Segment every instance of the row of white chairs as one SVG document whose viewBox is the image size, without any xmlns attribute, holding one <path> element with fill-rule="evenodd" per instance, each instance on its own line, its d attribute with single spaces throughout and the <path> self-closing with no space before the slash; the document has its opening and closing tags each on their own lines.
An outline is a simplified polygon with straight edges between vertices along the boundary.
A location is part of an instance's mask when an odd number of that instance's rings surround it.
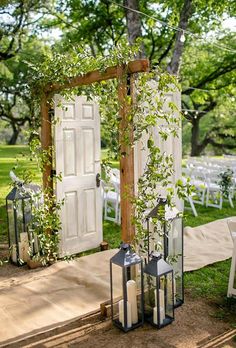
<svg viewBox="0 0 236 348">
<path fill-rule="evenodd" d="M 227 197 L 225 198 L 222 192 L 221 188 L 219 184 L 219 174 L 223 170 L 209 168 L 197 167 L 188 167 L 183 169 L 182 171 L 185 176 L 190 178 L 190 182 L 195 188 L 195 193 L 193 197 L 193 203 L 214 207 L 222 209 L 223 200 L 225 199 L 229 201 L 231 207 L 234 208 L 233 199 L 234 194 L 236 181 L 233 177 L 233 184 L 231 188 Z"/>
<path fill-rule="evenodd" d="M 205 167 L 201 166 L 187 165 L 187 167 L 182 169 L 183 179 L 190 176 L 190 182 L 195 188 L 195 193 L 187 198 L 194 216 L 198 216 L 195 204 L 199 204 L 222 209 L 223 201 L 224 199 L 228 200 L 231 207 L 234 208 L 233 200 L 236 183 L 236 178 L 234 179 L 234 183 L 227 197 L 223 197 L 219 183 L 219 173 L 222 172 L 222 168 Z M 102 195 L 104 211 L 104 219 L 112 221 L 119 224 L 121 219 L 120 212 L 120 171 L 117 169 L 108 167 L 105 172 L 106 180 L 102 180 Z"/>
</svg>

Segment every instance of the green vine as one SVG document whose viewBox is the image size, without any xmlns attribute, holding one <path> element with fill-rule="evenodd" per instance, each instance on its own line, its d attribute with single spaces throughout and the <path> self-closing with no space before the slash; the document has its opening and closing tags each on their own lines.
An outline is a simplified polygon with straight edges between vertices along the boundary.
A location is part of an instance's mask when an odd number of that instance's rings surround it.
<svg viewBox="0 0 236 348">
<path fill-rule="evenodd" d="M 119 112 L 120 106 L 118 102 L 117 93 L 118 82 L 114 80 L 104 81 L 85 87 L 62 91 L 64 97 L 73 98 L 73 94 L 85 95 L 90 99 L 97 101 L 100 107 L 101 123 L 106 124 L 106 128 L 113 140 L 113 148 L 108 154 L 109 159 L 115 157 L 119 159 L 127 154 L 121 152 L 121 142 L 133 148 L 137 142 L 142 142 L 145 134 L 147 143 L 143 144 L 148 150 L 148 160 L 143 175 L 139 178 L 137 190 L 138 194 L 134 197 L 126 197 L 133 200 L 135 211 L 133 218 L 133 223 L 136 229 L 135 246 L 144 245 L 148 233 L 144 223 L 147 210 L 154 207 L 159 196 L 160 188 L 165 188 L 165 193 L 168 205 L 172 207 L 175 195 L 184 198 L 191 190 L 189 183 L 185 184 L 179 179 L 174 185 L 171 179 L 173 172 L 173 156 L 161 152 L 153 137 L 154 128 L 158 125 L 158 134 L 163 140 L 167 140 L 169 136 L 177 136 L 180 125 L 181 118 L 175 116 L 177 108 L 174 104 L 166 100 L 166 94 L 177 89 L 178 85 L 175 78 L 159 69 L 155 69 L 149 73 L 141 73 L 135 80 L 135 104 L 130 109 L 127 129 L 122 135 L 122 140 L 118 141 L 120 117 Z M 45 86 L 55 83 L 66 83 L 70 77 L 83 75 L 90 71 L 95 70 L 105 71 L 107 67 L 124 64 L 133 59 L 139 48 L 139 44 L 131 48 L 125 42 L 115 48 L 107 57 L 101 56 L 94 57 L 83 48 L 74 47 L 66 54 L 53 53 L 45 58 L 40 66 L 31 66 L 33 91 L 37 91 L 37 97 L 41 95 Z M 42 168 L 48 160 L 48 154 L 41 150 L 40 159 L 40 164 Z M 165 221 L 164 212 L 159 218 L 162 227 Z M 126 103 L 131 106 L 131 96 L 127 95 Z M 130 124 L 134 135 L 132 140 L 129 135 Z M 161 234 L 161 228 L 155 232 Z M 168 104 L 168 111 L 166 109 L 165 104 Z"/>
<path fill-rule="evenodd" d="M 220 189 L 222 193 L 225 198 L 228 198 L 230 191 L 233 186 L 233 173 L 232 169 L 228 168 L 223 172 L 221 172 L 218 176 L 219 178 L 218 183 L 220 187 Z"/>
</svg>

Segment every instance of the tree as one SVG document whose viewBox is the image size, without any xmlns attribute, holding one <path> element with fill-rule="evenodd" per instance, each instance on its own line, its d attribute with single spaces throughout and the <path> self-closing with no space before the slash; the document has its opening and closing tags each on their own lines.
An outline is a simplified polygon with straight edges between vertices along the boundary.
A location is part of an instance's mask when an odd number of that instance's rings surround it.
<svg viewBox="0 0 236 348">
<path fill-rule="evenodd" d="M 136 43 L 138 39 L 141 39 L 142 35 L 142 27 L 140 15 L 138 12 L 139 10 L 139 1 L 137 0 L 124 0 L 124 6 L 126 18 L 126 22 L 128 35 L 128 40 L 131 46 L 132 45 Z M 140 50 L 138 55 L 137 58 L 141 58 L 145 56 L 145 52 L 143 43 L 141 40 Z M 136 11 L 131 11 L 134 10 Z"/>
<path fill-rule="evenodd" d="M 211 83 L 224 79 L 223 83 L 230 84 L 231 77 L 226 74 L 235 71 L 235 64 L 232 56 L 224 54 L 224 58 L 218 61 L 210 42 L 216 42 L 216 38 L 205 39 L 207 48 L 200 44 L 197 35 L 204 35 L 210 31 L 218 28 L 223 15 L 235 13 L 235 3 L 231 0 L 221 2 L 214 0 L 206 7 L 205 1 L 180 0 L 176 1 L 172 0 L 148 1 L 128 0 L 118 1 L 116 5 L 107 1 L 93 1 L 85 2 L 78 0 L 61 1 L 67 8 L 67 13 L 60 25 L 63 29 L 64 43 L 73 38 L 74 43 L 81 38 L 90 45 L 91 51 L 94 55 L 98 51 L 104 51 L 112 45 L 116 45 L 125 33 L 131 45 L 142 36 L 143 43 L 140 50 L 140 56 L 146 55 L 152 60 L 153 64 L 157 64 L 168 70 L 172 74 L 179 75 L 183 86 L 183 108 L 198 111 L 184 113 L 186 120 L 192 125 L 191 138 L 191 155 L 199 155 L 209 143 L 218 148 L 220 144 L 212 140 L 212 132 L 207 132 L 206 138 L 200 140 L 200 130 L 203 118 L 205 119 L 219 107 L 222 101 L 214 94 L 206 94 L 201 102 L 198 101 L 199 95 L 194 88 L 206 88 Z M 227 34 L 223 34 L 219 41 L 223 44 L 233 48 L 233 41 L 227 39 Z M 193 55 L 198 57 L 200 63 L 194 66 L 186 55 Z M 165 25 L 159 24 L 149 16 L 158 18 L 160 22 L 168 23 L 172 27 L 182 28 L 176 31 Z M 192 40 L 199 45 L 194 54 L 191 46 Z M 124 13 L 126 20 L 126 30 L 122 32 L 123 23 Z M 139 15 L 139 11 L 145 12 L 149 17 Z M 210 54 L 206 56 L 202 51 L 207 49 Z M 188 35 L 188 29 L 197 36 Z M 57 25 L 61 22 L 57 16 Z M 221 49 L 216 53 L 222 55 Z M 214 128 L 215 135 L 218 128 Z M 180 67 L 182 59 L 183 68 Z M 192 87 L 186 89 L 185 85 Z M 227 76 L 228 82 L 224 81 Z M 199 65 L 204 66 L 203 70 Z M 101 31 L 103 35 L 98 35 Z"/>
<path fill-rule="evenodd" d="M 41 8 L 34 11 L 44 15 L 41 19 L 32 25 L 35 31 L 47 31 L 53 28 L 59 28 L 63 34 L 60 40 L 54 44 L 57 50 L 61 52 L 70 50 L 72 46 L 79 44 L 89 49 L 93 57 L 100 53 L 106 55 L 111 48 L 118 45 L 127 36 L 131 45 L 141 36 L 142 42 L 139 56 L 147 56 L 151 60 L 153 65 L 157 64 L 171 73 L 179 76 L 184 91 L 183 102 L 185 108 L 197 108 L 201 120 L 205 119 L 209 114 L 215 110 L 216 95 L 211 94 L 211 100 L 205 96 L 205 104 L 196 100 L 197 93 L 190 88 L 187 92 L 187 87 L 203 88 L 198 86 L 203 86 L 207 87 L 209 83 L 213 84 L 214 76 L 213 68 L 210 64 L 209 59 L 214 61 L 214 46 L 210 46 L 212 42 L 219 42 L 223 45 L 227 41 L 227 45 L 233 48 L 233 42 L 226 39 L 226 34 L 215 34 L 211 39 L 206 34 L 219 28 L 222 17 L 227 15 L 234 16 L 236 8 L 235 2 L 231 0 L 223 1 L 213 0 L 206 6 L 205 0 L 161 0 L 157 1 L 137 0 L 120 0 L 115 3 L 108 0 L 57 0 L 53 2 L 41 2 Z M 192 49 L 191 43 L 199 44 L 198 35 L 204 36 L 209 54 L 202 70 L 201 79 L 199 77 L 199 68 L 186 57 Z M 200 145 L 200 140 L 194 141 L 198 136 L 202 121 L 197 122 L 195 117 L 190 124 L 194 128 L 192 132 L 193 136 L 192 143 L 195 147 L 194 143 Z M 201 57 L 201 51 L 205 46 L 200 44 L 194 55 Z M 226 59 L 221 61 L 226 69 L 230 69 Z M 221 76 L 226 77 L 227 73 L 217 76 L 217 82 Z M 217 97 L 217 108 L 222 101 Z M 191 64 L 191 69 L 185 68 L 185 64 Z M 216 64 L 218 70 L 216 74 L 220 73 L 220 66 Z M 23 0 L 13 2 L 17 4 L 24 2 Z M 199 151 L 205 147 L 198 146 Z M 147 15 L 141 15 L 139 11 L 143 12 Z M 189 29 L 194 35 L 188 34 Z M 173 28 L 182 28 L 177 31 Z M 185 42 L 182 38 L 185 33 Z M 197 77 L 193 82 L 193 76 Z M 211 71 L 212 75 L 207 72 Z"/>
<path fill-rule="evenodd" d="M 209 144 L 219 150 L 235 149 L 236 130 L 233 126 L 235 117 L 232 112 L 233 108 L 236 104 L 235 99 L 236 64 L 235 53 L 220 49 L 212 49 L 210 43 L 206 43 L 193 46 L 188 48 L 183 58 L 183 83 L 182 101 L 183 109 L 187 109 L 184 113 L 185 118 L 191 125 L 191 156 L 198 156 L 204 151 Z M 225 44 L 230 43 L 233 48 L 233 34 L 225 33 L 223 40 Z M 207 129 L 203 128 L 207 123 Z M 198 56 L 197 60 L 192 58 Z"/>
<path fill-rule="evenodd" d="M 33 25 L 40 19 L 37 17 L 37 13 L 41 8 L 45 1 L 23 0 L 6 0 L 1 2 L 0 8 L 0 12 L 2 19 L 0 26 L 0 61 L 4 61 L 9 59 L 13 57 L 20 51 L 22 47 L 22 43 L 25 36 L 30 28 L 32 31 Z"/>
<path fill-rule="evenodd" d="M 18 136 L 23 128 L 27 125 L 31 126 L 38 123 L 38 111 L 31 93 L 31 90 L 29 86 L 29 69 L 28 60 L 32 64 L 40 61 L 40 58 L 45 50 L 42 44 L 36 38 L 32 37 L 26 42 L 24 42 L 23 46 L 18 54 L 5 62 L 7 69 L 10 73 L 9 75 L 2 76 L 0 83 L 1 90 L 0 97 L 0 119 L 8 123 L 12 130 L 12 135 L 9 141 L 10 146 L 16 143 Z"/>
</svg>

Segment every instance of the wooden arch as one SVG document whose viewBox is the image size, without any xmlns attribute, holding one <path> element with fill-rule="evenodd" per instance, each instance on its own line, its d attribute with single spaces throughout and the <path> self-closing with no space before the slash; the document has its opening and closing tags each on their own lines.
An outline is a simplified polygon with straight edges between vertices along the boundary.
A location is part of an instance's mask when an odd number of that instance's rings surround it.
<svg viewBox="0 0 236 348">
<path fill-rule="evenodd" d="M 132 124 L 128 118 L 129 110 L 134 101 L 134 74 L 149 71 L 149 60 L 135 60 L 121 66 L 110 67 L 104 72 L 97 71 L 92 71 L 82 76 L 77 76 L 70 78 L 62 83 L 48 84 L 45 88 L 41 100 L 41 135 L 42 149 L 49 153 L 49 162 L 45 165 L 43 173 L 43 187 L 53 190 L 52 169 L 52 140 L 51 117 L 49 111 L 50 100 L 54 94 L 63 90 L 85 85 L 89 85 L 93 83 L 116 78 L 118 81 L 118 97 L 120 108 L 119 112 L 121 120 L 120 123 L 120 136 L 121 152 L 123 155 L 120 160 L 120 171 L 121 175 L 120 180 L 121 212 L 121 237 L 124 242 L 130 242 L 134 239 L 135 229 L 132 221 L 133 211 L 132 198 L 134 194 L 134 153 L 133 148 L 122 141 L 124 133 L 132 142 L 133 136 L 133 129 Z M 131 106 L 127 102 L 128 93 L 131 98 Z"/>
</svg>

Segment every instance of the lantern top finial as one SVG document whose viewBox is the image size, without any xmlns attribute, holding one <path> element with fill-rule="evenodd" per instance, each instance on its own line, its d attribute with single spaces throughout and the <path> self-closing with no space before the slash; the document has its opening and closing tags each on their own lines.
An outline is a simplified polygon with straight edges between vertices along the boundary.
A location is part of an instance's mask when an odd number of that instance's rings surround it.
<svg viewBox="0 0 236 348">
<path fill-rule="evenodd" d="M 124 250 L 125 251 L 132 249 L 131 248 L 130 244 L 123 242 L 121 242 L 120 245 L 120 249 Z"/>
<path fill-rule="evenodd" d="M 151 253 L 151 259 L 145 267 L 144 272 L 151 275 L 156 277 L 161 276 L 168 273 L 173 271 L 173 267 L 170 265 L 163 259 L 161 254 L 156 252 L 152 252 L 154 253 Z"/>
<path fill-rule="evenodd" d="M 162 254 L 155 251 L 156 252 L 152 252 L 150 256 L 151 256 L 151 258 L 157 261 L 161 259 L 162 259 Z"/>
<path fill-rule="evenodd" d="M 117 265 L 123 267 L 127 267 L 136 264 L 141 263 L 142 261 L 141 257 L 135 253 L 132 249 L 130 244 L 126 243 L 121 243 L 120 246 L 120 250 L 109 260 L 113 263 Z"/>
</svg>

